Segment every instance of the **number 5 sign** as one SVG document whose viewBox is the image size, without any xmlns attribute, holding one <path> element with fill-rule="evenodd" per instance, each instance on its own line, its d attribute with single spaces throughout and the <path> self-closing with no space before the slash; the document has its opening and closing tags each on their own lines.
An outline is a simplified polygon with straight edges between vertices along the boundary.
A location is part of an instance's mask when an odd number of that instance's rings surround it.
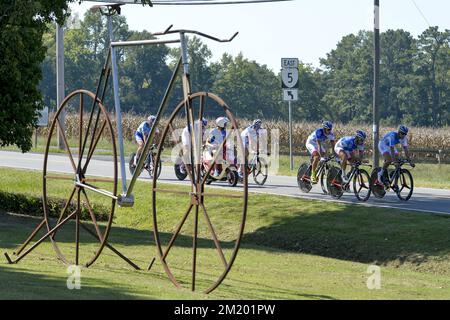
<svg viewBox="0 0 450 320">
<path fill-rule="evenodd" d="M 282 77 L 282 88 L 285 89 L 298 88 L 298 84 L 299 76 L 298 69 L 294 68 L 284 68 L 281 73 Z"/>
</svg>

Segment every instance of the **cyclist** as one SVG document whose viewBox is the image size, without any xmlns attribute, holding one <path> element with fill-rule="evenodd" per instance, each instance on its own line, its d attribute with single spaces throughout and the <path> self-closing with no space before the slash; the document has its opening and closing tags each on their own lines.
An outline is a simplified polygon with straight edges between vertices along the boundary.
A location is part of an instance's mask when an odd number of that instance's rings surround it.
<svg viewBox="0 0 450 320">
<path fill-rule="evenodd" d="M 141 153 L 150 133 L 155 120 L 156 120 L 156 116 L 150 115 L 146 120 L 141 123 L 135 132 L 135 139 L 138 145 L 138 146 L 135 157 L 134 158 L 133 165 L 136 166 Z M 154 140 L 155 141 L 157 141 L 157 137 L 159 133 L 159 129 L 156 129 Z"/>
<path fill-rule="evenodd" d="M 221 145 L 227 136 L 227 130 L 226 128 L 227 124 L 230 120 L 226 117 L 218 117 L 215 122 L 216 124 L 216 128 L 211 129 L 208 136 L 207 145 L 210 150 L 212 156 L 212 150 L 217 150 Z M 234 153 L 232 148 L 229 148 L 228 140 L 223 146 L 221 155 L 220 153 L 215 164 L 214 177 L 218 177 L 222 169 L 222 160 L 234 161 Z"/>
<path fill-rule="evenodd" d="M 252 124 L 242 131 L 241 136 L 244 145 L 245 153 L 244 153 L 246 158 L 248 157 L 249 153 L 250 142 L 251 144 L 256 143 L 262 124 L 262 120 L 260 119 L 255 119 Z M 242 179 L 244 170 L 244 165 L 240 165 L 238 170 L 239 178 Z"/>
<path fill-rule="evenodd" d="M 348 183 L 348 179 L 346 171 L 347 162 L 351 162 L 362 161 L 365 146 L 364 143 L 367 137 L 365 132 L 361 130 L 357 130 L 355 136 L 349 136 L 343 137 L 338 140 L 334 148 L 335 153 L 338 155 L 341 161 L 341 175 L 343 183 Z M 358 154 L 356 154 L 355 150 L 359 150 Z"/>
<path fill-rule="evenodd" d="M 328 121 L 324 121 L 322 124 L 322 128 L 316 130 L 308 136 L 306 143 L 306 147 L 311 155 L 312 161 L 311 183 L 317 183 L 317 169 L 319 162 L 323 157 L 326 151 L 325 145 L 324 145 L 326 141 L 330 141 L 333 149 L 335 145 L 335 139 L 334 135 L 332 131 L 333 126 L 332 122 Z"/>
<path fill-rule="evenodd" d="M 188 126 L 186 126 L 182 132 L 181 138 L 183 150 L 183 154 L 184 162 L 190 171 L 190 165 L 191 161 L 190 157 L 191 141 L 191 135 L 190 137 Z M 204 118 L 200 120 L 196 120 L 194 126 L 194 140 L 198 140 L 199 127 L 201 126 L 202 138 L 201 136 L 202 142 L 198 141 L 195 143 L 199 148 L 203 145 L 206 128 L 208 124 L 208 120 Z M 180 166 L 180 171 L 185 174 L 183 166 Z M 194 150 L 195 153 L 195 147 Z"/>
<path fill-rule="evenodd" d="M 388 167 L 392 161 L 398 160 L 399 153 L 395 146 L 400 143 L 405 153 L 406 158 L 411 162 L 408 147 L 408 142 L 407 135 L 409 131 L 408 127 L 404 125 L 400 125 L 397 131 L 393 131 L 386 134 L 380 141 L 378 145 L 379 150 L 382 155 L 384 159 L 383 167 L 381 169 L 378 173 L 378 177 L 376 183 L 383 184 L 383 176 L 384 172 Z"/>
</svg>

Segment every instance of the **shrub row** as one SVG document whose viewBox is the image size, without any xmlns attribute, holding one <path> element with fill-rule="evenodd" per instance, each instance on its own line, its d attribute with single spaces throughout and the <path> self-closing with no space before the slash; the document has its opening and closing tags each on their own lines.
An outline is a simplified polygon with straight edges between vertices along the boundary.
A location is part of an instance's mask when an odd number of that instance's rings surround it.
<svg viewBox="0 0 450 320">
<path fill-rule="evenodd" d="M 43 217 L 44 215 L 42 198 L 29 195 L 12 193 L 0 191 L 0 208 L 5 211 L 32 216 Z M 48 208 L 49 206 L 50 217 L 58 218 L 65 204 L 66 200 L 54 198 L 50 198 Z M 91 204 L 95 215 L 98 221 L 107 221 L 109 217 L 109 211 L 106 207 L 99 205 Z M 81 220 L 91 220 L 90 215 L 88 210 L 82 205 Z M 71 203 L 66 211 L 73 212 L 76 208 L 75 204 Z"/>
</svg>

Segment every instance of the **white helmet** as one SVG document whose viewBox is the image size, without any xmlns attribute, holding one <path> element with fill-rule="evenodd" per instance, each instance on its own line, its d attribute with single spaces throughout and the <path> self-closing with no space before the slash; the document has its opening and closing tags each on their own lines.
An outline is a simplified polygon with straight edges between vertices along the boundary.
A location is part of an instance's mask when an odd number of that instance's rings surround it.
<svg viewBox="0 0 450 320">
<path fill-rule="evenodd" d="M 154 115 L 150 115 L 147 119 L 147 120 L 150 124 L 154 123 L 154 122 L 156 118 Z"/>
<path fill-rule="evenodd" d="M 221 128 L 224 128 L 226 124 L 227 122 L 228 124 L 229 120 L 227 117 L 218 117 L 216 120 L 216 125 Z"/>
</svg>

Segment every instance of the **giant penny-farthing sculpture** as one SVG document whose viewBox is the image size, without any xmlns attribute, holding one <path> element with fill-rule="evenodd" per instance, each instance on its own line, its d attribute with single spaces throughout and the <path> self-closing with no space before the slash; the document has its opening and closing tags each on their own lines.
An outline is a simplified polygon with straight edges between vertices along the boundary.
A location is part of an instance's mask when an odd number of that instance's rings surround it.
<svg viewBox="0 0 450 320">
<path fill-rule="evenodd" d="M 193 34 L 220 42 L 230 42 L 237 34 L 229 39 L 222 40 L 197 31 L 168 29 L 154 36 L 179 35 L 176 39 L 166 40 L 154 39 L 150 40 L 115 42 L 112 33 L 112 16 L 120 11 L 120 5 L 107 5 L 99 7 L 108 20 L 111 41 L 106 62 L 100 76 L 96 92 L 77 90 L 68 95 L 62 103 L 50 127 L 44 160 L 43 181 L 44 218 L 23 244 L 14 252 L 14 256 L 5 255 L 9 263 L 17 263 L 43 242 L 49 238 L 59 259 L 65 263 L 89 267 L 96 261 L 106 247 L 136 269 L 140 268 L 108 242 L 116 205 L 130 207 L 134 205 L 133 189 L 146 157 L 140 157 L 134 174 L 127 186 L 119 93 L 116 49 L 122 47 L 180 43 L 181 54 L 158 110 L 153 128 L 144 147 L 143 154 L 149 152 L 157 128 L 165 111 L 170 115 L 161 137 L 156 158 L 156 164 L 170 146 L 178 146 L 183 129 L 188 145 L 184 144 L 182 161 L 189 175 L 188 183 L 165 184 L 154 177 L 152 187 L 152 211 L 157 254 L 164 269 L 172 282 L 178 287 L 189 283 L 192 290 L 200 289 L 208 293 L 215 289 L 223 281 L 233 265 L 239 249 L 246 218 L 248 187 L 247 176 L 244 175 L 243 186 L 232 189 L 206 187 L 206 178 L 219 160 L 219 155 L 232 148 L 236 161 L 246 166 L 248 161 L 242 157 L 243 144 L 239 132 L 238 124 L 229 106 L 218 96 L 205 92 L 191 93 L 186 34 Z M 216 151 L 208 171 L 202 165 L 204 150 L 204 134 L 209 131 L 202 122 L 203 117 L 214 118 L 225 115 L 230 121 L 226 135 Z M 168 101 L 176 80 L 181 72 L 183 99 L 169 111 Z M 116 123 L 114 127 L 104 102 L 110 79 L 113 87 Z M 76 139 L 68 139 L 66 130 L 61 130 L 60 113 L 70 111 L 74 120 L 71 130 Z M 62 138 L 65 148 L 65 155 L 57 157 L 52 155 L 58 132 Z M 91 165 L 106 153 L 110 156 L 108 161 L 102 161 L 100 167 Z M 40 230 L 45 227 L 48 231 L 26 250 Z M 65 199 L 56 203 L 51 196 L 55 194 Z M 74 230 L 70 237 L 67 232 L 61 232 L 61 228 Z M 59 242 L 72 242 L 73 246 L 60 246 Z M 57 206 L 56 218 L 50 218 Z M 94 242 L 82 238 L 88 234 Z M 179 151 L 174 151 L 175 157 L 179 155 Z"/>
</svg>

